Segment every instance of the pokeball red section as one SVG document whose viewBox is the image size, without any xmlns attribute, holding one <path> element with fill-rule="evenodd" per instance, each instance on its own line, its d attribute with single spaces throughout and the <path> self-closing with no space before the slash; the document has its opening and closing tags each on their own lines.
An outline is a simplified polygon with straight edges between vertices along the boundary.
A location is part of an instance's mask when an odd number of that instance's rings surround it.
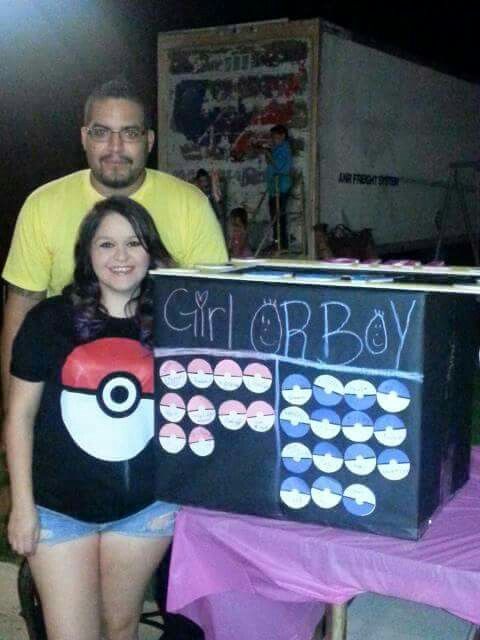
<svg viewBox="0 0 480 640">
<path fill-rule="evenodd" d="M 126 338 L 102 338 L 92 342 L 76 347 L 67 358 L 62 370 L 62 385 L 72 388 L 96 390 L 105 376 L 114 372 L 127 372 L 137 377 L 142 389 L 142 393 L 153 394 L 153 357 L 151 352 L 135 340 Z"/>
</svg>

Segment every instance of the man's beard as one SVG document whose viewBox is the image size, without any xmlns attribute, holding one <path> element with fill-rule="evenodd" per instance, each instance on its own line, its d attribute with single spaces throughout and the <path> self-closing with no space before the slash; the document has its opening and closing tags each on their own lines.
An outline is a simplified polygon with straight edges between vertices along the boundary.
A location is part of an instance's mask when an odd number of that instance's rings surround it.
<svg viewBox="0 0 480 640">
<path fill-rule="evenodd" d="M 101 158 L 99 168 L 91 170 L 96 180 L 103 185 L 109 188 L 118 189 L 122 189 L 127 188 L 134 184 L 142 174 L 144 170 L 144 167 L 139 167 L 134 171 L 120 174 L 112 173 L 107 173 L 102 171 L 102 161 L 107 158 Z M 132 161 L 126 157 L 121 157 L 127 166 L 132 164 Z"/>
</svg>

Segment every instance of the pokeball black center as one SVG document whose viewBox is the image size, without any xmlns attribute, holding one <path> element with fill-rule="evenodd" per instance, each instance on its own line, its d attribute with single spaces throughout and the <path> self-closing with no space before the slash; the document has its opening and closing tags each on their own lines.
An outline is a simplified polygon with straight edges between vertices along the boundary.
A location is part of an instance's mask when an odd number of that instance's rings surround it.
<svg viewBox="0 0 480 640">
<path fill-rule="evenodd" d="M 128 392 L 126 388 L 122 386 L 118 386 L 114 388 L 113 388 L 111 392 L 111 397 L 114 402 L 119 404 L 125 402 L 128 396 Z"/>
</svg>

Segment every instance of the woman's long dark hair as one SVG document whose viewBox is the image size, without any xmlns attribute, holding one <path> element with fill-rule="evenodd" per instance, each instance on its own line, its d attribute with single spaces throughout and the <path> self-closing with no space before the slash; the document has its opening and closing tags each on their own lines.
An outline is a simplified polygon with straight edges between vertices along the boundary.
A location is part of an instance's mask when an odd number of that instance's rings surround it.
<svg viewBox="0 0 480 640">
<path fill-rule="evenodd" d="M 91 250 L 93 239 L 100 225 L 106 216 L 112 213 L 117 213 L 126 219 L 132 227 L 135 234 L 150 258 L 149 270 L 171 261 L 161 240 L 151 217 L 145 208 L 128 197 L 120 196 L 112 196 L 96 204 L 84 219 L 80 227 L 74 252 L 75 264 L 73 282 L 64 289 L 64 293 L 72 302 L 74 309 L 74 326 L 76 338 L 80 342 L 86 342 L 93 339 L 101 331 L 107 320 L 107 311 L 101 303 L 101 293 L 100 286 L 91 262 Z M 139 326 L 139 338 L 144 345 L 152 346 L 153 315 L 153 294 L 151 280 L 146 277 L 142 282 L 137 296 L 126 303 L 126 311 L 136 305 L 132 316 Z"/>
</svg>

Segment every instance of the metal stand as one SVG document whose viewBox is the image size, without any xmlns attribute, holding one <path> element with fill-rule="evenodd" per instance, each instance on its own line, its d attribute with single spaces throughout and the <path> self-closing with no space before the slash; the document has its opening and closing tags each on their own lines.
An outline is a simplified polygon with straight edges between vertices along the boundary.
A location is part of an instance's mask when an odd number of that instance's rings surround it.
<svg viewBox="0 0 480 640">
<path fill-rule="evenodd" d="M 444 203 L 440 217 L 438 237 L 435 254 L 435 260 L 440 259 L 440 253 L 444 238 L 447 221 L 448 213 L 450 209 L 453 195 L 457 196 L 460 209 L 463 219 L 465 230 L 471 246 L 475 266 L 480 264 L 479 253 L 478 230 L 478 224 L 474 224 L 467 204 L 466 193 L 469 189 L 461 182 L 459 174 L 462 171 L 469 170 L 480 171 L 480 162 L 474 161 L 472 162 L 457 162 L 449 164 L 450 173 Z"/>
<path fill-rule="evenodd" d="M 347 622 L 347 603 L 341 604 L 331 604 L 327 605 L 325 614 L 326 616 L 326 629 L 325 640 L 346 640 Z"/>
</svg>

